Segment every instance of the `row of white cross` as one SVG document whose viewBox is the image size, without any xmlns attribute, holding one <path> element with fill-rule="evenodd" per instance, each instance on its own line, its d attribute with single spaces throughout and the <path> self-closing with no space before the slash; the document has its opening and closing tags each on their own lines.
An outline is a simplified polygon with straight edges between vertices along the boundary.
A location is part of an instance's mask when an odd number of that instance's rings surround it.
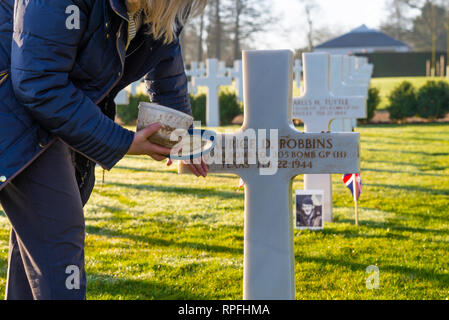
<svg viewBox="0 0 449 320">
<path fill-rule="evenodd" d="M 244 281 L 244 298 L 252 300 L 295 299 L 295 267 L 293 221 L 292 181 L 298 174 L 305 174 L 305 190 L 324 190 L 323 214 L 326 221 L 332 221 L 332 192 L 330 174 L 359 173 L 359 133 L 352 133 L 352 120 L 348 128 L 344 128 L 344 119 L 361 119 L 366 117 L 366 99 L 373 68 L 365 58 L 334 56 L 323 53 L 308 53 L 303 55 L 304 83 L 301 96 L 293 98 L 294 73 L 296 73 L 296 86 L 300 85 L 302 67 L 299 61 L 294 62 L 292 51 L 248 51 L 243 53 L 240 76 L 244 101 L 244 124 L 240 130 L 231 134 L 219 134 L 214 152 L 228 158 L 227 141 L 232 140 L 231 157 L 232 163 L 213 163 L 209 165 L 211 173 L 230 173 L 239 175 L 245 182 Z M 208 87 L 208 121 L 208 125 L 219 125 L 218 90 L 222 85 L 230 85 L 232 76 L 218 60 L 207 60 L 205 74 L 191 74 L 193 85 Z M 261 175 L 261 169 L 267 165 L 259 161 L 259 153 L 256 163 L 237 163 L 238 141 L 248 138 L 246 149 L 253 131 L 270 133 L 264 140 L 256 139 L 256 145 L 277 146 L 275 162 L 267 164 L 278 169 L 271 175 Z M 305 124 L 305 133 L 297 130 L 292 125 L 294 119 L 301 119 Z M 331 122 L 336 132 L 331 133 Z M 186 171 L 181 163 L 180 172 Z"/>
<path fill-rule="evenodd" d="M 369 64 L 365 58 L 357 58 L 349 56 L 334 55 L 330 56 L 324 53 L 316 54 L 305 54 L 304 59 L 304 79 L 303 96 L 293 99 L 294 109 L 294 119 L 301 119 L 305 125 L 305 132 L 352 132 L 354 127 L 354 119 L 363 119 L 367 117 L 367 111 L 366 100 L 368 96 L 369 85 L 374 66 Z M 305 175 L 304 180 L 305 190 L 324 190 L 323 217 L 326 222 L 333 222 L 332 179 L 331 175 L 326 174 L 320 175 Z"/>
<path fill-rule="evenodd" d="M 305 82 L 301 88 L 303 68 L 302 60 L 295 60 L 293 67 L 295 86 L 302 89 L 302 96 L 293 99 L 294 111 L 293 118 L 305 121 L 305 132 L 321 132 L 325 131 L 340 132 L 352 132 L 358 120 L 366 118 L 366 99 L 373 70 L 373 66 L 369 64 L 366 58 L 348 56 L 321 54 L 308 54 L 304 59 L 304 78 Z M 206 68 L 205 64 L 192 63 L 191 68 L 186 74 L 192 78 L 191 87 L 196 88 L 200 86 L 207 88 L 207 126 L 219 126 L 219 91 L 221 86 L 231 85 L 233 79 L 238 88 L 237 93 L 243 100 L 243 82 L 242 61 L 236 61 L 233 69 L 227 69 L 223 62 L 219 62 L 215 59 L 208 59 Z M 325 197 L 323 207 L 323 213 L 325 221 L 332 222 L 332 187 L 330 175 L 313 176 L 305 175 L 305 190 L 324 190 Z M 351 107 L 347 106 L 338 110 L 327 104 L 331 94 L 337 97 L 350 97 L 349 103 Z M 319 106 L 315 105 L 319 100 Z"/>
<path fill-rule="evenodd" d="M 365 59 L 358 60 L 358 68 L 350 72 L 351 57 L 333 56 L 323 53 L 308 53 L 303 56 L 305 81 L 302 96 L 292 99 L 294 66 L 293 51 L 248 51 L 243 53 L 244 124 L 240 130 L 231 134 L 218 134 L 217 145 L 212 156 L 216 159 L 231 159 L 231 163 L 215 162 L 209 163 L 210 173 L 229 173 L 239 175 L 245 182 L 244 271 L 243 297 L 250 300 L 295 299 L 295 270 L 293 220 L 292 181 L 298 174 L 306 174 L 306 190 L 311 188 L 327 192 L 328 202 L 331 195 L 330 174 L 359 173 L 359 134 L 351 132 L 330 133 L 330 122 L 335 119 L 365 118 L 366 114 L 366 94 L 372 69 Z M 277 170 L 271 175 L 261 175 L 261 169 L 267 164 L 261 163 L 258 153 L 256 162 L 250 163 L 247 159 L 242 163 L 237 162 L 237 154 L 247 153 L 254 137 L 254 131 L 269 133 L 268 137 L 255 139 L 257 146 L 270 150 L 276 144 L 276 159 L 270 165 Z M 306 133 L 296 130 L 292 124 L 293 118 L 305 121 Z M 185 165 L 180 164 L 180 173 L 186 172 Z M 231 140 L 231 152 L 227 149 Z M 239 141 L 247 141 L 242 146 Z"/>
<path fill-rule="evenodd" d="M 239 101 L 243 103 L 243 81 L 242 62 L 239 60 L 234 62 L 233 68 L 227 68 L 224 62 L 220 62 L 216 59 L 208 59 L 205 63 L 192 62 L 189 69 L 185 71 L 189 79 L 189 93 L 197 94 L 198 87 L 205 87 L 207 90 L 207 110 L 206 125 L 210 127 L 216 127 L 220 125 L 219 110 L 219 91 L 222 86 L 229 86 L 233 84 Z M 339 63 L 336 61 L 341 59 L 342 69 L 340 74 L 333 73 L 330 78 L 335 80 L 335 77 L 343 77 L 343 86 L 347 89 L 351 86 L 352 93 L 356 93 L 362 96 L 367 96 L 369 83 L 372 72 L 372 66 L 368 62 L 366 58 L 359 58 L 352 56 L 337 56 L 332 58 L 332 63 L 334 70 Z M 293 67 L 295 86 L 300 90 L 301 84 L 303 69 L 302 60 L 296 59 Z M 335 131 L 346 131 L 353 130 L 351 126 L 355 126 L 356 122 L 354 119 L 348 119 L 339 123 L 335 122 L 334 127 Z"/>
</svg>

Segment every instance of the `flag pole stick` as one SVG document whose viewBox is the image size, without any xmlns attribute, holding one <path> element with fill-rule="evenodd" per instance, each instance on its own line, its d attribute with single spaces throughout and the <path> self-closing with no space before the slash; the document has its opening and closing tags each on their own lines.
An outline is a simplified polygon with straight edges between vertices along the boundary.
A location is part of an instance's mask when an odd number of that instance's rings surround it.
<svg viewBox="0 0 449 320">
<path fill-rule="evenodd" d="M 357 192 L 356 175 L 354 175 L 353 178 L 353 192 L 354 196 L 355 210 L 355 224 L 358 228 L 359 225 L 358 216 L 358 205 Z"/>
</svg>

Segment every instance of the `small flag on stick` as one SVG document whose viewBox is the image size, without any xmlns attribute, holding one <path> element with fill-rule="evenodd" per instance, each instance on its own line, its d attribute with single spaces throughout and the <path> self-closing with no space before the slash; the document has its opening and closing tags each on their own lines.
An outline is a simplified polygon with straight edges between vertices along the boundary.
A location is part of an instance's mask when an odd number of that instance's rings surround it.
<svg viewBox="0 0 449 320">
<path fill-rule="evenodd" d="M 343 176 L 343 181 L 350 190 L 353 196 L 354 201 L 355 205 L 355 221 L 357 227 L 359 225 L 358 220 L 358 199 L 360 198 L 362 190 L 362 184 L 361 175 L 359 174 L 347 174 Z"/>
<path fill-rule="evenodd" d="M 240 179 L 239 182 L 239 187 L 238 185 L 237 193 L 238 193 L 245 187 L 245 183 L 243 179 Z"/>
</svg>

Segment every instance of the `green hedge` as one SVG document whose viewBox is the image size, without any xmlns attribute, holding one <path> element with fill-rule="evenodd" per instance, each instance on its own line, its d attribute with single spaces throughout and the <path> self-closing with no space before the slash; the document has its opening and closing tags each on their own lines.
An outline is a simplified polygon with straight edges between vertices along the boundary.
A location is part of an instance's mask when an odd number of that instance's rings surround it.
<svg viewBox="0 0 449 320">
<path fill-rule="evenodd" d="M 219 97 L 220 113 L 221 125 L 230 125 L 235 117 L 243 113 L 243 105 L 239 102 L 235 93 L 225 91 L 221 91 Z M 136 122 L 138 114 L 138 106 L 141 101 L 149 102 L 149 97 L 145 95 L 130 96 L 130 105 L 117 105 L 117 116 L 125 125 L 131 125 Z M 202 94 L 196 96 L 190 95 L 190 98 L 193 116 L 196 121 L 201 121 L 205 126 L 206 122 L 206 94 Z"/>
<path fill-rule="evenodd" d="M 417 94 L 417 104 L 418 106 L 416 114 L 420 117 L 433 120 L 438 119 L 444 118 L 449 111 L 449 86 L 446 82 L 442 81 L 428 81 L 427 84 L 420 88 Z"/>
<path fill-rule="evenodd" d="M 418 116 L 425 119 L 435 120 L 444 118 L 449 111 L 449 85 L 444 81 L 429 81 L 418 90 L 414 87 L 412 83 L 408 81 L 404 81 L 396 88 L 392 92 L 388 98 L 389 102 L 388 110 L 390 113 L 390 119 L 399 122 L 409 117 Z"/>
<path fill-rule="evenodd" d="M 221 91 L 219 97 L 220 115 L 220 119 L 221 125 L 230 125 L 235 117 L 243 113 L 243 105 L 239 102 L 237 97 L 235 93 L 230 92 L 226 91 Z M 190 99 L 192 108 L 192 112 L 194 117 L 196 121 L 201 121 L 204 125 L 206 122 L 206 112 L 207 98 L 205 94 L 201 94 L 196 96 L 190 95 Z"/>
<path fill-rule="evenodd" d="M 138 107 L 140 102 L 149 102 L 149 96 L 144 94 L 142 95 L 130 96 L 129 103 L 129 105 L 117 105 L 117 117 L 126 125 L 131 125 L 135 124 L 136 121 L 138 116 Z"/>
<path fill-rule="evenodd" d="M 404 81 L 397 87 L 392 91 L 388 98 L 389 102 L 388 110 L 390 114 L 390 119 L 394 121 L 401 121 L 416 114 L 417 106 L 417 99 L 416 90 L 413 84 L 408 81 Z"/>
<path fill-rule="evenodd" d="M 374 116 L 377 109 L 381 102 L 380 90 L 378 88 L 372 87 L 369 90 L 368 98 L 367 103 L 367 117 L 366 122 L 368 122 L 372 120 Z"/>
</svg>

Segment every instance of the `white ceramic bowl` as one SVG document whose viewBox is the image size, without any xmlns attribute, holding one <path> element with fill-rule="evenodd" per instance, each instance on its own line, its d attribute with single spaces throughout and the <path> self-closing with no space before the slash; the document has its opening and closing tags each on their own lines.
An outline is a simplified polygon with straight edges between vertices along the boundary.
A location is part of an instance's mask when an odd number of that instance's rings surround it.
<svg viewBox="0 0 449 320">
<path fill-rule="evenodd" d="M 139 105 L 139 111 L 137 125 L 137 130 L 139 131 L 155 123 L 160 123 L 162 127 L 159 131 L 149 138 L 150 142 L 169 148 L 172 148 L 182 140 L 182 136 L 176 141 L 171 141 L 170 137 L 175 130 L 182 129 L 187 132 L 193 125 L 194 118 L 187 114 L 162 106 L 152 103 L 141 102 Z"/>
</svg>

